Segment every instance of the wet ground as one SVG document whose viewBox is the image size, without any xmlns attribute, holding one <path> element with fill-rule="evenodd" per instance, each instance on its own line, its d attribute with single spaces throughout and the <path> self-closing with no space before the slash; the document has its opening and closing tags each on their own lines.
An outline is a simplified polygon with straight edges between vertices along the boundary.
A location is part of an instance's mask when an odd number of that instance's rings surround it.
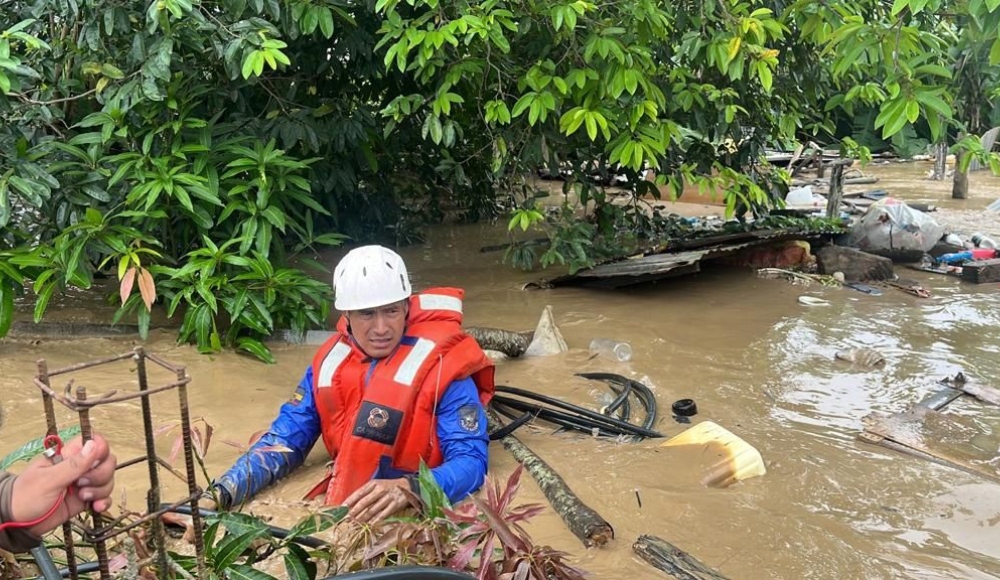
<svg viewBox="0 0 1000 580">
<path fill-rule="evenodd" d="M 707 488 L 698 483 L 703 464 L 694 455 L 660 448 L 660 442 L 620 443 L 552 433 L 544 428 L 520 430 L 521 439 L 559 471 L 578 495 L 614 525 L 618 538 L 607 548 L 587 551 L 552 512 L 539 517 L 528 528 L 536 540 L 566 551 L 596 578 L 665 578 L 633 555 L 630 546 L 639 534 L 659 535 L 732 579 L 850 579 L 937 578 L 972 579 L 1000 577 L 1000 486 L 977 476 L 856 441 L 864 415 L 900 412 L 939 389 L 936 381 L 961 371 L 990 385 L 1000 375 L 998 285 L 973 286 L 954 278 L 906 271 L 934 293 L 925 300 L 887 289 L 877 298 L 846 289 L 794 286 L 780 280 L 758 279 L 752 271 L 722 267 L 644 287 L 611 292 L 577 289 L 521 291 L 521 284 L 550 274 L 524 273 L 498 263 L 500 254 L 479 254 L 477 247 L 502 241 L 503 232 L 489 226 L 438 229 L 424 245 L 403 250 L 417 289 L 437 284 L 466 287 L 466 324 L 522 330 L 533 328 L 542 309 L 550 304 L 571 351 L 558 356 L 502 362 L 497 371 L 499 383 L 535 390 L 595 408 L 603 404 L 601 386 L 572 376 L 585 370 L 617 372 L 645 382 L 655 390 L 662 414 L 656 428 L 668 436 L 687 428 L 668 416 L 671 401 L 695 398 L 701 420 L 713 420 L 759 448 L 769 472 L 726 489 Z M 220 473 L 239 455 L 236 447 L 269 422 L 311 359 L 312 347 L 278 346 L 278 365 L 267 366 L 231 353 L 203 357 L 162 330 L 145 347 L 189 368 L 191 413 L 215 427 L 207 462 L 210 473 Z M 53 368 L 127 350 L 135 344 L 129 339 L 21 340 L 0 341 L 0 387 L 7 420 L 0 433 L 0 456 L 44 432 L 40 397 L 30 381 L 39 357 Z M 999 180 L 975 174 L 972 200 L 947 201 L 944 186 L 921 179 L 913 167 L 889 165 L 864 170 L 884 178 L 876 186 L 901 197 L 931 202 L 947 210 L 978 210 L 1000 195 Z M 318 446 L 305 468 L 249 506 L 281 526 L 293 523 L 301 512 L 287 505 L 316 483 L 325 458 Z M 110 437 L 121 459 L 142 454 L 142 423 L 138 404 L 125 403 L 94 411 L 93 423 Z M 1000 446 L 1000 410 L 962 399 L 947 408 L 980 429 L 974 446 L 996 452 Z M 127 386 L 134 379 L 129 363 L 75 376 L 94 393 Z M 597 335 L 630 341 L 635 357 L 627 364 L 588 358 L 587 345 Z M 852 346 L 879 348 L 888 362 L 873 370 L 834 360 L 835 350 Z M 144 508 L 145 480 L 141 466 L 122 472 L 123 499 L 131 509 Z M 491 449 L 491 477 L 506 477 L 516 464 L 496 443 Z M 157 426 L 177 417 L 176 394 L 154 398 Z M 519 499 L 524 502 L 545 501 L 533 482 L 525 477 Z M 164 499 L 182 497 L 185 488 L 165 474 Z M 826 298 L 831 306 L 809 308 L 796 301 L 803 294 Z M 171 454 L 174 432 L 157 438 L 160 453 Z M 71 301 L 65 306 L 82 319 L 94 310 Z M 152 384 L 169 381 L 171 375 L 158 371 Z M 68 422 L 72 414 L 61 409 L 60 420 Z"/>
</svg>

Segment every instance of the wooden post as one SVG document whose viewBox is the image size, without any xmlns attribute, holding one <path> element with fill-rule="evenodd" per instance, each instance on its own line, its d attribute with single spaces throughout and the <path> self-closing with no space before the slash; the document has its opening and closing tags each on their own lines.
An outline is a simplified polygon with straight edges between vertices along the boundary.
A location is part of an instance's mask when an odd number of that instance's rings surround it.
<svg viewBox="0 0 1000 580">
<path fill-rule="evenodd" d="M 948 150 L 947 143 L 943 141 L 938 143 L 934 146 L 935 156 L 934 168 L 932 178 L 934 180 L 944 180 L 946 173 L 946 162 Z"/>
<path fill-rule="evenodd" d="M 967 172 L 960 170 L 964 157 L 969 154 L 961 151 L 956 153 L 956 161 L 954 173 L 952 195 L 952 199 L 966 199 L 968 194 L 968 177 Z"/>
<path fill-rule="evenodd" d="M 831 165 L 831 170 L 826 217 L 830 219 L 836 218 L 840 213 L 840 207 L 843 195 L 843 175 L 845 167 L 853 164 L 853 159 L 840 159 L 835 161 Z"/>
</svg>

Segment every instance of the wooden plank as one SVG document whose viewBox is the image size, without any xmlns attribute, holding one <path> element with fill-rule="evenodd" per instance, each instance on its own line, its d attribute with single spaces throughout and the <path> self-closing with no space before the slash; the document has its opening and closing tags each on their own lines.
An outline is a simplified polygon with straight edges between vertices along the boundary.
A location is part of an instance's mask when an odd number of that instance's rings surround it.
<svg viewBox="0 0 1000 580">
<path fill-rule="evenodd" d="M 658 537 L 649 535 L 641 535 L 633 545 L 633 550 L 644 560 L 651 565 L 678 580 L 727 580 L 722 575 L 703 564 L 686 552 Z"/>
<path fill-rule="evenodd" d="M 983 260 L 966 262 L 962 266 L 962 279 L 966 281 L 978 284 L 996 282 L 1000 282 L 1000 259 Z"/>
<path fill-rule="evenodd" d="M 955 423 L 955 418 L 946 416 L 928 408 L 918 405 L 908 411 L 890 416 L 874 413 L 863 418 L 865 435 L 872 435 L 877 438 L 864 437 L 859 439 L 867 442 L 901 450 L 922 457 L 932 456 L 937 464 L 941 462 L 951 467 L 982 477 L 1000 484 L 1000 474 L 996 470 L 972 462 L 972 458 L 957 449 L 932 449 L 924 441 L 924 421 L 929 419 L 937 421 L 946 426 L 949 421 Z"/>
<path fill-rule="evenodd" d="M 1000 389 L 979 385 L 971 384 L 967 382 L 957 385 L 964 393 L 972 396 L 984 402 L 991 404 L 1000 406 Z"/>
</svg>

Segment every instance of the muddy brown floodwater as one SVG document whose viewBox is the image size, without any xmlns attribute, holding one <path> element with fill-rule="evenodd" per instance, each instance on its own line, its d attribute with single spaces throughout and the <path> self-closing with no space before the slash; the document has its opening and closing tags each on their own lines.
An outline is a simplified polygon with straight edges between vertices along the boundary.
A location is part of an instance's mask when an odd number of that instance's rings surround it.
<svg viewBox="0 0 1000 580">
<path fill-rule="evenodd" d="M 544 427 L 520 430 L 520 437 L 563 475 L 576 493 L 614 525 L 618 537 L 609 547 L 587 551 L 551 511 L 528 526 L 535 539 L 571 553 L 573 561 L 599 578 L 666 578 L 632 555 L 631 544 L 641 533 L 661 536 L 732 579 L 854 579 L 935 578 L 974 579 L 1000 577 L 1000 486 L 982 478 L 856 441 L 862 418 L 872 412 L 898 413 L 937 390 L 936 380 L 962 371 L 990 385 L 1000 374 L 1000 292 L 995 284 L 972 286 L 957 279 L 906 271 L 934 292 L 925 300 L 888 289 L 878 298 L 847 289 L 793 286 L 783 281 L 759 279 L 750 270 L 721 267 L 641 288 L 615 291 L 572 289 L 521 291 L 521 285 L 544 274 L 519 272 L 497 262 L 501 254 L 480 254 L 478 247 L 502 240 L 503 232 L 492 226 L 438 228 L 425 244 L 402 250 L 418 288 L 451 284 L 466 288 L 466 324 L 530 330 L 544 307 L 550 304 L 571 350 L 561 355 L 500 363 L 497 373 L 499 383 L 531 389 L 595 408 L 602 404 L 602 386 L 573 376 L 580 371 L 611 371 L 641 380 L 654 390 L 662 413 L 656 429 L 671 436 L 686 428 L 669 417 L 670 403 L 683 397 L 697 400 L 700 420 L 716 421 L 760 449 L 768 473 L 722 490 L 700 485 L 701 464 L 696 455 L 660 448 L 661 441 L 618 443 L 552 432 Z M 216 430 L 207 461 L 210 473 L 221 474 L 240 452 L 222 441 L 242 442 L 267 425 L 313 356 L 311 347 L 278 346 L 276 365 L 267 366 L 231 353 L 203 357 L 187 346 L 176 346 L 172 332 L 156 331 L 145 347 L 189 368 L 192 415 L 205 418 Z M 0 456 L 44 432 L 41 400 L 30 381 L 37 359 L 46 358 L 51 368 L 128 350 L 136 343 L 129 339 L 7 340 L 0 343 L 0 390 L 7 419 L 0 433 Z M 976 211 L 1000 195 L 996 179 L 976 175 L 972 201 L 946 202 L 945 188 L 918 178 L 924 168 L 885 166 L 865 170 L 884 177 L 877 186 L 907 198 L 929 200 L 946 208 Z M 248 506 L 277 525 L 290 525 L 305 511 L 294 503 L 319 478 L 325 458 L 317 445 L 304 468 Z M 93 419 L 123 459 L 142 454 L 141 419 L 137 403 L 98 409 Z M 962 399 L 947 408 L 980 428 L 974 446 L 996 456 L 1000 443 L 1000 410 Z M 595 335 L 630 341 L 635 355 L 629 364 L 590 359 L 586 346 Z M 76 377 L 94 393 L 129 384 L 133 376 L 128 362 Z M 836 350 L 855 345 L 880 349 L 887 361 L 883 368 L 866 369 L 833 359 Z M 141 466 L 121 472 L 122 499 L 133 509 L 143 509 L 145 476 Z M 499 444 L 491 445 L 491 477 L 506 477 L 516 465 Z M 177 417 L 176 395 L 168 394 L 153 399 L 158 425 Z M 545 502 L 534 482 L 524 477 L 520 501 Z M 182 483 L 164 475 L 164 499 L 184 496 Z M 809 308 L 796 301 L 803 294 L 826 298 L 831 306 Z M 74 321 L 90 309 L 77 299 L 63 302 Z M 170 455 L 173 433 L 158 438 L 159 452 Z M 170 379 L 166 373 L 153 374 L 153 385 Z M 73 419 L 69 411 L 59 410 L 63 423 Z"/>
</svg>

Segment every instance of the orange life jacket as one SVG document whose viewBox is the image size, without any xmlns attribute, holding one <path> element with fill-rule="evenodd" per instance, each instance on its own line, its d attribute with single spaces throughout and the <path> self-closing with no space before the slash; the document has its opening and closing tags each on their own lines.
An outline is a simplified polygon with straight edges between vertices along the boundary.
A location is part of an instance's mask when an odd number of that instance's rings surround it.
<svg viewBox="0 0 1000 580">
<path fill-rule="evenodd" d="M 443 463 L 436 430 L 436 408 L 445 389 L 455 380 L 472 377 L 477 386 L 481 402 L 486 406 L 494 394 L 494 366 L 475 340 L 461 330 L 463 290 L 455 288 L 436 288 L 410 297 L 407 325 L 399 347 L 385 359 L 374 361 L 364 353 L 350 336 L 346 318 L 341 317 L 335 334 L 317 352 L 312 362 L 314 398 L 322 426 L 322 439 L 334 463 L 326 488 L 325 505 L 341 505 L 348 496 L 371 479 L 385 460 L 391 460 L 391 466 L 400 471 L 417 472 L 421 459 L 431 468 Z M 323 491 L 322 482 L 309 497 L 316 497 Z"/>
</svg>

